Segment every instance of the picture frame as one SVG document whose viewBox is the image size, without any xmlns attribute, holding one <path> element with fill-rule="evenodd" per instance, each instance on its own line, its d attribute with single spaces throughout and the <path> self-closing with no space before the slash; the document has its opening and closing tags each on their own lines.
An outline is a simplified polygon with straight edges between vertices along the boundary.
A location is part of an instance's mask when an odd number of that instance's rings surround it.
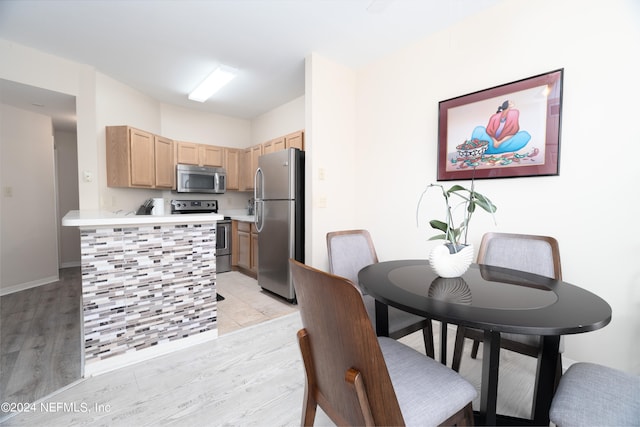
<svg viewBox="0 0 640 427">
<path fill-rule="evenodd" d="M 468 179 L 479 179 L 559 175 L 561 114 L 562 110 L 562 89 L 564 68 L 439 102 L 439 112 L 437 181 Z"/>
</svg>

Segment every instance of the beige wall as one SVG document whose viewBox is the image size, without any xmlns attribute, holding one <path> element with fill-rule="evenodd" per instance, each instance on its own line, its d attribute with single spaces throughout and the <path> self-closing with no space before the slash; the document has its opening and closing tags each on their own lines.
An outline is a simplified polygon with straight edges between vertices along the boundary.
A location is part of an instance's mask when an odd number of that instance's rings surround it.
<svg viewBox="0 0 640 427">
<path fill-rule="evenodd" d="M 250 144 L 251 121 L 203 112 L 162 103 L 162 131 L 162 135 L 176 140 L 228 147 L 247 148 Z"/>
<path fill-rule="evenodd" d="M 556 69 L 565 68 L 560 176 L 485 180 L 477 182 L 478 190 L 490 196 L 498 206 L 496 226 L 489 215 L 476 215 L 470 231 L 476 246 L 485 231 L 517 232 L 553 235 L 560 240 L 564 280 L 592 291 L 607 300 L 613 308 L 613 321 L 603 330 L 567 337 L 565 358 L 598 362 L 640 374 L 640 266 L 636 260 L 640 251 L 640 234 L 634 206 L 640 174 L 627 147 L 635 145 L 640 85 L 640 61 L 631 52 L 640 45 L 640 4 L 630 0 L 584 3 L 580 1 L 531 0 L 500 2 L 496 7 L 357 71 L 355 197 L 341 208 L 345 212 L 355 212 L 359 226 L 370 229 L 381 259 L 426 257 L 433 243 L 426 240 L 433 234 L 424 224 L 418 229 L 415 224 L 415 206 L 425 185 L 436 180 L 436 156 L 439 101 Z M 355 176 L 348 168 L 342 173 L 328 174 L 330 188 Z M 333 226 L 352 227 L 352 215 L 334 221 Z M 318 237 L 328 230 L 313 230 Z"/>
<path fill-rule="evenodd" d="M 2 191 L 0 198 L 0 294 L 6 293 L 50 282 L 58 279 L 57 215 L 54 194 L 54 158 L 53 135 L 51 118 L 2 104 L 0 104 L 0 187 Z"/>
<path fill-rule="evenodd" d="M 305 85 L 306 109 L 306 213 L 306 230 L 305 253 L 306 263 L 328 271 L 326 240 L 325 236 L 328 231 L 355 227 L 360 223 L 357 214 L 357 192 L 368 191 L 368 187 L 358 187 L 360 179 L 357 173 L 356 130 L 356 76 L 355 71 L 313 53 L 306 60 L 306 81 Z"/>
<path fill-rule="evenodd" d="M 260 144 L 272 139 L 285 135 L 294 131 L 305 129 L 305 97 L 301 96 L 262 115 L 251 120 L 251 145 Z"/>
<path fill-rule="evenodd" d="M 75 96 L 76 101 L 78 148 L 78 161 L 81 171 L 86 171 L 96 174 L 98 170 L 96 123 L 96 95 L 95 70 L 87 65 L 79 64 L 14 43 L 0 39 L 0 78 Z M 99 205 L 99 193 L 97 180 L 89 182 L 81 180 L 79 184 L 80 204 L 81 209 L 97 209 Z"/>
</svg>

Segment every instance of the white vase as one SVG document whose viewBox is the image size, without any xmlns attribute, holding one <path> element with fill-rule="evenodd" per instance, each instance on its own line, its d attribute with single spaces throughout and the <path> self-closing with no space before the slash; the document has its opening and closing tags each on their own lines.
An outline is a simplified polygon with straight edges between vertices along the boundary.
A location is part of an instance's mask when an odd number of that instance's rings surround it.
<svg viewBox="0 0 640 427">
<path fill-rule="evenodd" d="M 452 253 L 446 243 L 433 248 L 429 256 L 429 262 L 432 268 L 440 277 L 449 278 L 459 277 L 465 273 L 473 261 L 474 252 L 473 245 L 470 244 L 463 247 L 454 253 Z"/>
</svg>

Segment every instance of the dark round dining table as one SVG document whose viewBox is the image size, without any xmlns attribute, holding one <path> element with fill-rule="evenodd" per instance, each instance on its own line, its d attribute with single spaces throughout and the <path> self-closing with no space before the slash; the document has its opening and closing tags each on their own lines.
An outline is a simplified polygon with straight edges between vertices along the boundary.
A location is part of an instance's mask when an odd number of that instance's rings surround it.
<svg viewBox="0 0 640 427">
<path fill-rule="evenodd" d="M 603 328 L 611 321 L 612 311 L 608 303 L 593 293 L 569 283 L 525 272 L 498 267 L 473 264 L 465 274 L 456 278 L 441 278 L 433 271 L 426 260 L 397 260 L 372 264 L 360 270 L 358 277 L 361 288 L 376 299 L 376 327 L 379 335 L 388 335 L 388 305 L 411 313 L 443 322 L 443 332 L 447 323 L 484 330 L 481 398 L 477 421 L 483 425 L 516 424 L 549 425 L 548 417 L 554 390 L 560 336 L 588 332 Z M 543 345 L 538 364 L 534 394 L 533 420 L 517 419 L 496 414 L 497 389 L 501 333 L 514 333 L 541 336 Z M 441 343 L 446 350 L 446 332 Z"/>
</svg>

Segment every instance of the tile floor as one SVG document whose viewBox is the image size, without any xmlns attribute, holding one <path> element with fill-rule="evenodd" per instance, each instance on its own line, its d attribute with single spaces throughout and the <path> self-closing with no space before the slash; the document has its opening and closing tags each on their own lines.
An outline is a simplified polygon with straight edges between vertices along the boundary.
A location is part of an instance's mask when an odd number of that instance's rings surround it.
<svg viewBox="0 0 640 427">
<path fill-rule="evenodd" d="M 239 272 L 232 271 L 217 274 L 217 291 L 226 299 L 218 302 L 218 334 L 222 335 L 242 328 L 280 317 L 298 310 L 297 305 L 290 304 L 286 300 L 261 289 L 258 285 L 256 280 Z"/>
</svg>

